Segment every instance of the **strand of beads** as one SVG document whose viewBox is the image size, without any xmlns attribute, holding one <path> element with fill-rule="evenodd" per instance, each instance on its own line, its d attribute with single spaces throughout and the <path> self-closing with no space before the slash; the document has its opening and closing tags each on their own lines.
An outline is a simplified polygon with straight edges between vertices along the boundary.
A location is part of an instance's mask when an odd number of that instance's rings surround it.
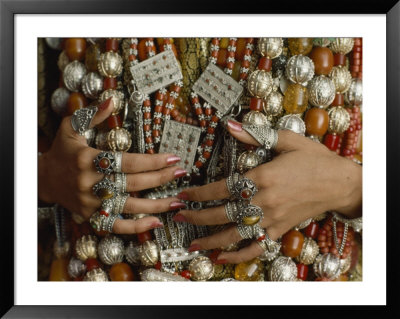
<svg viewBox="0 0 400 319">
<path fill-rule="evenodd" d="M 251 57 L 254 49 L 254 38 L 247 38 L 245 44 L 245 49 L 243 55 L 243 59 L 241 63 L 239 78 L 239 84 L 243 86 L 244 88 L 247 84 L 247 79 L 249 71 L 251 61 Z"/>
<path fill-rule="evenodd" d="M 197 116 L 201 130 L 202 132 L 206 132 L 207 128 L 207 124 L 206 117 L 204 113 L 201 105 L 199 99 L 198 95 L 194 92 L 192 91 L 190 95 L 191 97 L 191 102 L 195 110 L 195 113 Z"/>
<path fill-rule="evenodd" d="M 227 61 L 226 66 L 224 70 L 225 73 L 229 75 L 232 75 L 233 70 L 235 62 L 235 58 L 236 46 L 237 38 L 230 38 L 229 41 L 227 49 L 228 50 L 227 57 Z"/>
</svg>

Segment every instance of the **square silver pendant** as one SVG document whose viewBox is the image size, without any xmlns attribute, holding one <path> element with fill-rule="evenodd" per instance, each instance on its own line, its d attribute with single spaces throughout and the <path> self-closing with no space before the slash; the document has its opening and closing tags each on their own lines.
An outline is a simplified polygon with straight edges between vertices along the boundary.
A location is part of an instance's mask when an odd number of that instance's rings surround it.
<svg viewBox="0 0 400 319">
<path fill-rule="evenodd" d="M 197 81 L 193 84 L 193 91 L 199 95 L 205 100 L 219 111 L 223 116 L 229 111 L 231 107 L 240 97 L 243 91 L 243 87 L 230 76 L 226 74 L 218 67 L 214 64 L 210 63 Z"/>
<path fill-rule="evenodd" d="M 171 120 L 167 120 L 164 125 L 161 142 L 160 144 L 159 153 L 172 153 L 180 157 L 181 159 L 179 166 L 187 170 L 188 174 L 191 172 L 195 157 L 197 148 L 199 141 L 201 133 L 201 129 L 198 127 L 186 124 Z"/>
<path fill-rule="evenodd" d="M 154 92 L 174 82 L 183 78 L 178 62 L 172 50 L 166 50 L 136 65 L 130 67 L 130 71 L 133 79 L 139 91 L 146 95 Z"/>
</svg>

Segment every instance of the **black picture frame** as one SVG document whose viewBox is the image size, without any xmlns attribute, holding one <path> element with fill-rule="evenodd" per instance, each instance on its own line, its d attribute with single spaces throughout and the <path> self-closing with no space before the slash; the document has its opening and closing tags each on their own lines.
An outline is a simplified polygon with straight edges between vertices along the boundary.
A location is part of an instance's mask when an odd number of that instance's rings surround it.
<svg viewBox="0 0 400 319">
<path fill-rule="evenodd" d="M 235 316 L 257 315 L 278 315 L 283 310 L 279 307 L 270 307 L 264 310 L 260 306 L 248 307 L 220 307 L 184 306 L 180 307 L 164 306 L 157 307 L 149 306 L 15 306 L 14 273 L 14 177 L 15 172 L 14 143 L 14 98 L 14 19 L 16 14 L 105 14 L 154 13 L 167 14 L 171 13 L 200 14 L 208 13 L 219 14 L 236 13 L 257 14 L 261 13 L 276 14 L 321 14 L 325 13 L 336 14 L 385 14 L 387 19 L 386 39 L 387 43 L 387 132 L 386 146 L 387 170 L 387 278 L 381 278 L 387 282 L 387 306 L 369 307 L 328 307 L 320 306 L 311 313 L 309 307 L 286 307 L 285 312 L 288 316 L 309 315 L 325 315 L 340 317 L 360 316 L 367 313 L 372 316 L 393 317 L 400 314 L 397 304 L 398 300 L 396 290 L 400 285 L 396 258 L 399 240 L 395 230 L 398 225 L 398 192 L 395 186 L 399 179 L 397 166 L 400 161 L 398 142 L 400 134 L 399 72 L 400 46 L 400 4 L 398 0 L 388 1 L 365 1 L 359 0 L 351 1 L 337 0 L 328 2 L 318 0 L 253 3 L 246 0 L 243 4 L 230 4 L 207 0 L 196 3 L 174 0 L 167 1 L 155 0 L 126 1 L 122 0 L 87 0 L 83 1 L 67 0 L 50 1 L 28 0 L 22 1 L 0 0 L 0 123 L 0 174 L 3 187 L 0 195 L 2 204 L 0 224 L 1 228 L 1 307 L 0 314 L 6 318 L 105 318 L 116 317 L 155 318 L 163 316 L 181 317 L 187 315 L 191 317 L 230 316 L 230 312 Z M 376 151 L 380 153 L 380 146 L 376 145 Z"/>
</svg>

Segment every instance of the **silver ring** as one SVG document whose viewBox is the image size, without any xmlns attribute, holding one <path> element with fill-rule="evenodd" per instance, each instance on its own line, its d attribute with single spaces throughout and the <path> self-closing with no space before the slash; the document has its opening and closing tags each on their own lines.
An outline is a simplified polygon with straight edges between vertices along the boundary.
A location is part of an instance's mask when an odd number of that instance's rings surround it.
<svg viewBox="0 0 400 319">
<path fill-rule="evenodd" d="M 238 210 L 237 203 L 233 201 L 228 201 L 224 206 L 227 219 L 231 222 L 236 222 L 236 217 L 238 213 Z"/>
<path fill-rule="evenodd" d="M 115 199 L 114 209 L 113 211 L 114 215 L 118 215 L 122 214 L 123 210 L 124 207 L 128 197 L 131 196 L 127 193 L 118 193 L 118 194 Z"/>
<path fill-rule="evenodd" d="M 117 173 L 121 173 L 122 171 L 122 152 L 118 151 L 114 152 L 113 152 L 116 164 L 115 166 L 115 170 L 113 170 Z"/>
<path fill-rule="evenodd" d="M 269 150 L 273 149 L 276 147 L 278 140 L 278 131 L 271 128 L 267 125 L 244 124 L 243 125 L 243 129 L 248 133 L 258 142 L 265 148 Z"/>
<path fill-rule="evenodd" d="M 97 172 L 102 173 L 108 175 L 116 171 L 116 159 L 113 153 L 111 152 L 102 151 L 97 155 L 93 161 L 95 165 L 96 169 Z"/>
<path fill-rule="evenodd" d="M 236 225 L 239 234 L 242 238 L 243 239 L 252 239 L 254 236 L 254 231 L 253 226 L 249 226 L 241 224 L 237 224 L 237 227 Z"/>
<path fill-rule="evenodd" d="M 117 193 L 117 189 L 115 185 L 109 178 L 105 177 L 100 182 L 96 183 L 93 187 L 93 192 L 96 196 L 102 200 L 104 200 L 111 199 L 115 197 Z"/>
<path fill-rule="evenodd" d="M 106 231 L 110 233 L 112 232 L 112 229 L 115 222 L 119 217 L 119 216 L 114 214 L 108 213 L 104 211 L 96 211 L 90 218 L 90 223 L 93 229 L 97 231 Z"/>
<path fill-rule="evenodd" d="M 125 173 L 115 173 L 115 177 L 114 181 L 116 186 L 119 193 L 126 193 L 126 177 L 127 177 Z"/>
<path fill-rule="evenodd" d="M 76 132 L 80 135 L 84 135 L 87 130 L 88 130 L 93 119 L 98 110 L 98 106 L 92 106 L 76 110 L 71 117 L 71 125 L 75 132 Z"/>
<path fill-rule="evenodd" d="M 258 206 L 252 204 L 244 205 L 241 203 L 237 206 L 239 206 L 239 212 L 236 217 L 236 222 L 239 224 L 243 224 L 247 226 L 253 226 L 260 222 L 263 218 L 263 210 Z"/>
<path fill-rule="evenodd" d="M 241 176 L 237 173 L 232 174 L 234 175 L 229 176 L 226 180 L 226 184 L 229 192 L 235 199 L 250 202 L 258 190 L 255 183 L 247 177 Z"/>
</svg>

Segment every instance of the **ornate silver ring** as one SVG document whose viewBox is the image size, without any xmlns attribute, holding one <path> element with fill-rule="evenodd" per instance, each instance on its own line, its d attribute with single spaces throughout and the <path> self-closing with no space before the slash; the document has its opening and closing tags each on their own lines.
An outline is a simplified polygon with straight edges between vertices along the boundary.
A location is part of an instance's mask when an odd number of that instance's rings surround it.
<svg viewBox="0 0 400 319">
<path fill-rule="evenodd" d="M 248 133 L 258 142 L 265 148 L 268 150 L 274 149 L 276 147 L 278 140 L 278 132 L 267 125 L 244 124 L 243 125 L 243 129 Z"/>
<path fill-rule="evenodd" d="M 113 152 L 115 160 L 115 164 L 116 163 L 114 171 L 117 173 L 121 173 L 122 171 L 122 152 L 118 151 L 114 152 Z"/>
<path fill-rule="evenodd" d="M 87 130 L 88 130 L 93 119 L 98 110 L 98 106 L 92 106 L 90 107 L 86 107 L 75 111 L 72 116 L 71 119 L 71 125 L 75 132 L 79 133 L 78 134 L 83 136 Z"/>
<path fill-rule="evenodd" d="M 126 179 L 127 177 L 125 173 L 115 173 L 114 177 L 115 177 L 114 181 L 116 186 L 119 193 L 126 193 Z"/>
<path fill-rule="evenodd" d="M 97 172 L 102 173 L 108 175 L 116 171 L 116 159 L 113 153 L 114 152 L 109 152 L 103 151 L 98 154 L 93 161 L 95 165 Z"/>
<path fill-rule="evenodd" d="M 115 222 L 119 217 L 119 215 L 108 213 L 104 211 L 97 211 L 91 216 L 90 221 L 90 223 L 93 229 L 97 231 L 106 231 L 110 233 L 112 232 L 113 226 Z"/>
<path fill-rule="evenodd" d="M 224 207 L 227 218 L 230 222 L 236 222 L 238 211 L 237 203 L 233 201 L 228 201 L 225 205 Z"/>
<path fill-rule="evenodd" d="M 115 197 L 117 193 L 117 189 L 115 185 L 109 178 L 105 177 L 105 178 L 93 186 L 93 192 L 96 196 L 102 200 L 105 200 L 110 199 Z"/>
<path fill-rule="evenodd" d="M 250 202 L 258 190 L 255 183 L 247 177 L 241 176 L 237 172 L 228 177 L 226 181 L 227 186 L 229 194 L 238 200 L 242 200 Z"/>
<path fill-rule="evenodd" d="M 123 213 L 123 209 L 127 200 L 130 195 L 127 193 L 118 193 L 118 194 L 115 199 L 113 212 L 115 215 L 119 215 Z"/>
</svg>

